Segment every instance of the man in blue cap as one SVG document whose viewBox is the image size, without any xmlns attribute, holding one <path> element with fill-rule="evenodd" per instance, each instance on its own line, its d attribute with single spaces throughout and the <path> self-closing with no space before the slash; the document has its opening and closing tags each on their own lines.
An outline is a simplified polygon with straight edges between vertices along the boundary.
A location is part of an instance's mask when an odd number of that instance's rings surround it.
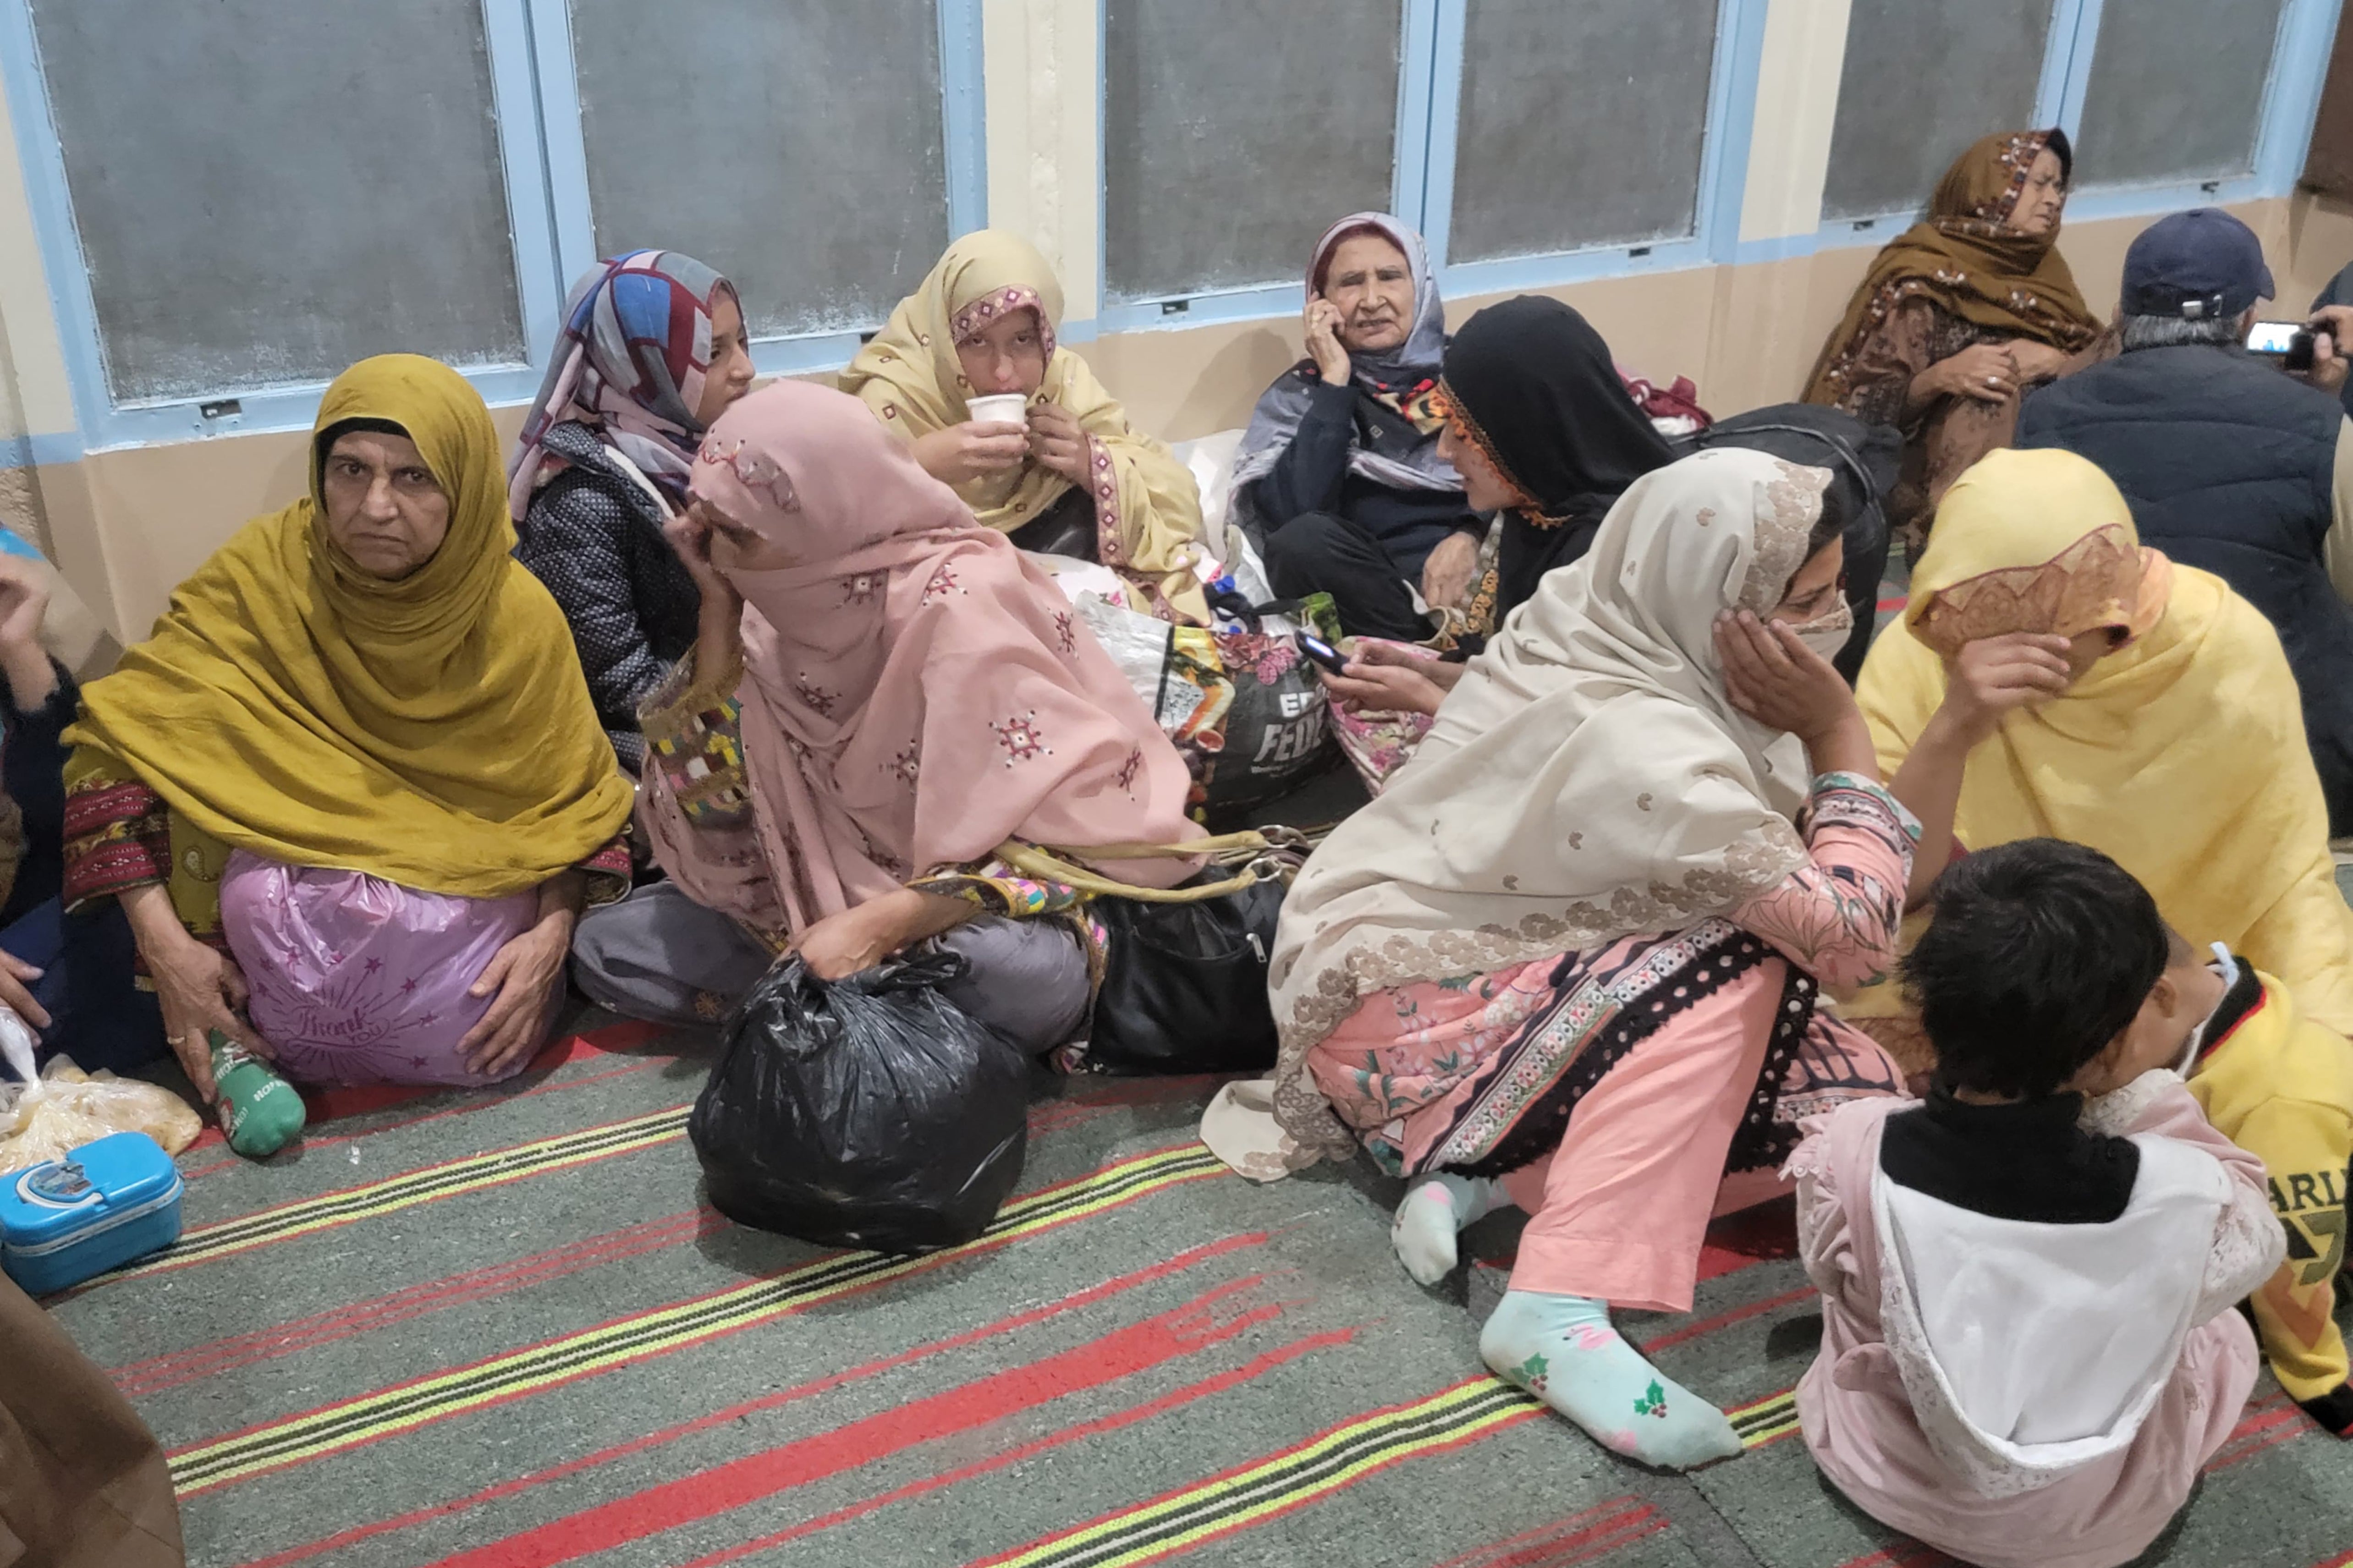
<svg viewBox="0 0 2353 1568">
<path fill-rule="evenodd" d="M 2141 234 L 2126 253 L 2119 312 L 2121 354 L 2033 393 L 2021 409 L 2016 446 L 2070 449 L 2102 467 L 2128 499 L 2142 541 L 2175 561 L 2218 574 L 2272 621 L 2300 688 L 2307 737 L 2327 799 L 2332 836 L 2353 834 L 2353 426 L 2335 394 L 2346 378 L 2348 360 L 2327 334 L 2317 340 L 2311 380 L 2296 379 L 2242 346 L 2258 303 L 2275 289 L 2255 234 L 2221 209 L 2204 208 L 2168 216 Z M 2347 321 L 2347 349 L 2353 350 L 2353 320 Z"/>
</svg>

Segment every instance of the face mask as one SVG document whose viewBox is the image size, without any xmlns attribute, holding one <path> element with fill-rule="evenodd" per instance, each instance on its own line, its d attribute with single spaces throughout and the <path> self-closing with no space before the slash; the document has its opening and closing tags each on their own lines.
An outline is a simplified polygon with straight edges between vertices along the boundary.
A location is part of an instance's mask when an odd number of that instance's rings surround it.
<svg viewBox="0 0 2353 1568">
<path fill-rule="evenodd" d="M 1831 660 L 1846 647 L 1854 624 L 1852 607 L 1841 599 L 1833 610 L 1792 628 L 1799 639 L 1812 652 L 1825 660 Z"/>
</svg>

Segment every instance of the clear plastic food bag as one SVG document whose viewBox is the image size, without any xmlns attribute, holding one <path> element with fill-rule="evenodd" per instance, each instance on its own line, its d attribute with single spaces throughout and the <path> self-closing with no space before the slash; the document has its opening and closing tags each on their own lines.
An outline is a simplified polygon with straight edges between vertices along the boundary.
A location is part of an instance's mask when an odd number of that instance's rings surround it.
<svg viewBox="0 0 2353 1568">
<path fill-rule="evenodd" d="M 195 1140 L 204 1126 L 200 1115 L 175 1093 L 144 1081 L 119 1079 L 107 1070 L 87 1075 L 61 1055 L 34 1081 L 0 1084 L 0 1172 L 15 1171 L 62 1157 L 77 1147 L 116 1132 L 144 1132 L 174 1156 Z M 15 1065 L 18 1058 L 9 1026 L 30 1035 L 13 1012 L 0 1006 L 0 1053 Z"/>
</svg>

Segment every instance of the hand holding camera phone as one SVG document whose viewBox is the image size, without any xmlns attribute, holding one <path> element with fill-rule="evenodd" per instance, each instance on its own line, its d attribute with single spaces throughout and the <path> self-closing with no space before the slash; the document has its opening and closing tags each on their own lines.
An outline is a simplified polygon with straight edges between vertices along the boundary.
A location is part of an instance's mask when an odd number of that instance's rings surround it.
<svg viewBox="0 0 2353 1568">
<path fill-rule="evenodd" d="M 2297 321 L 2259 321 L 2251 325 L 2245 345 L 2253 353 L 2279 359 L 2281 368 L 2290 372 L 2309 372 L 2315 364 L 2316 331 L 2310 323 Z M 2329 331 L 2324 325 L 2318 331 Z"/>
<path fill-rule="evenodd" d="M 1347 658 L 1324 640 L 1306 631 L 1300 631 L 1295 636 L 1303 652 L 1316 665 L 1335 675 L 1345 675 L 1348 661 Z"/>
</svg>

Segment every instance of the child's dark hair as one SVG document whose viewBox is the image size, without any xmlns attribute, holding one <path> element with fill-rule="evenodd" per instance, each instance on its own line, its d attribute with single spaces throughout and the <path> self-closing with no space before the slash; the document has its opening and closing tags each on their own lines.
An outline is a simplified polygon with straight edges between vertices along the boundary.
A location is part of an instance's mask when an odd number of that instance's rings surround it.
<svg viewBox="0 0 2353 1568">
<path fill-rule="evenodd" d="M 2013 842 L 1958 858 L 1936 880 L 1932 920 L 1904 965 L 1904 985 L 1938 1056 L 1936 1079 L 1945 1088 L 2025 1097 L 2048 1097 L 2101 1054 L 2129 1024 L 2172 959 L 2176 942 L 2145 887 L 2109 858 L 2085 845 L 2039 837 Z"/>
</svg>

